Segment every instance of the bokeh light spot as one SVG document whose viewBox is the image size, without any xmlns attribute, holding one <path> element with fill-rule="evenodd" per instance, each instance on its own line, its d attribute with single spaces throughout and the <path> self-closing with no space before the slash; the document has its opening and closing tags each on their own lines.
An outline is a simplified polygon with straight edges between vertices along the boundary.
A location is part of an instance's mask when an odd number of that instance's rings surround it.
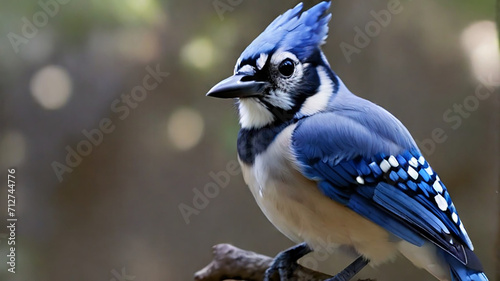
<svg viewBox="0 0 500 281">
<path fill-rule="evenodd" d="M 498 87 L 500 82 L 500 58 L 499 49 L 496 26 L 493 21 L 480 21 L 472 24 L 463 31 L 461 37 L 462 44 L 470 60 L 472 70 L 476 79 L 487 86 L 494 86 Z"/>
<path fill-rule="evenodd" d="M 214 47 L 212 41 L 206 38 L 195 38 L 184 46 L 181 51 L 181 57 L 184 63 L 188 65 L 202 70 L 208 68 L 213 65 L 215 52 Z"/>
<path fill-rule="evenodd" d="M 51 110 L 62 108 L 67 103 L 72 91 L 72 84 L 71 79 L 68 73 L 64 68 L 58 66 L 50 65 L 41 69 L 35 73 L 30 82 L 31 94 L 35 99 L 43 108 Z"/>
<path fill-rule="evenodd" d="M 182 151 L 186 151 L 192 148 L 198 144 L 201 139 L 203 135 L 204 127 L 204 122 L 202 117 L 198 111 L 188 108 L 180 108 L 175 111 L 171 116 L 168 121 L 167 126 L 167 132 L 166 132 L 168 140 L 172 143 L 175 148 Z"/>
<path fill-rule="evenodd" d="M 157 59 L 160 53 L 160 45 L 158 37 L 156 33 L 151 30 L 145 29 L 132 29 L 128 28 L 123 30 L 117 34 L 116 43 L 116 47 L 118 51 L 122 57 L 127 59 L 134 60 L 140 63 L 147 63 L 155 59 Z M 137 44 L 138 41 L 141 44 Z"/>
</svg>

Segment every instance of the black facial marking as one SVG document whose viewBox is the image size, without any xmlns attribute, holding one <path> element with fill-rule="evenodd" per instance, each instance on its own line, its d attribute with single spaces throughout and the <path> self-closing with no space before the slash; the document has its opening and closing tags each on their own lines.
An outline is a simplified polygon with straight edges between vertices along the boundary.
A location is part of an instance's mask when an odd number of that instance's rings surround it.
<svg viewBox="0 0 500 281">
<path fill-rule="evenodd" d="M 287 122 L 293 118 L 294 118 L 296 112 L 293 108 L 289 110 L 287 110 L 277 107 L 274 106 L 270 103 L 262 98 L 259 98 L 259 100 L 267 109 L 274 117 L 275 122 Z"/>
<path fill-rule="evenodd" d="M 295 117 L 297 113 L 307 98 L 315 94 L 320 86 L 320 81 L 317 72 L 314 67 L 310 66 L 311 67 L 304 67 L 304 71 L 302 79 L 293 91 L 290 96 L 293 105 L 291 109 L 286 110 L 282 108 L 277 107 L 272 104 L 264 98 L 259 98 L 259 102 L 265 106 L 273 115 L 275 118 L 276 122 L 287 122 Z M 266 90 L 266 95 L 270 95 L 271 88 Z"/>
<path fill-rule="evenodd" d="M 289 125 L 296 123 L 299 119 L 294 118 L 286 122 L 278 121 L 259 129 L 250 129 L 242 128 L 239 132 L 237 142 L 237 149 L 239 157 L 243 162 L 250 165 L 254 163 L 256 156 L 265 151 L 268 147 L 273 141 L 279 133 Z"/>
</svg>

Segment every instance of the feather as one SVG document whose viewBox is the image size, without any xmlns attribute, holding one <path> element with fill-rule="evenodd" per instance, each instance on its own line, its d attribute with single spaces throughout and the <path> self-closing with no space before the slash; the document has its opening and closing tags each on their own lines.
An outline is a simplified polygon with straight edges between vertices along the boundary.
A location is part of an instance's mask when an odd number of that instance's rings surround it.
<svg viewBox="0 0 500 281">
<path fill-rule="evenodd" d="M 386 111 L 375 105 L 354 96 L 347 96 L 347 99 L 336 98 L 329 112 L 320 113 L 299 121 L 292 137 L 292 147 L 302 172 L 306 177 L 318 181 L 318 186 L 325 196 L 345 205 L 361 215 L 380 225 L 395 235 L 417 246 L 421 246 L 425 240 L 431 241 L 465 268 L 477 270 L 479 262 L 472 251 L 473 246 L 458 216 L 447 190 L 422 156 L 408 132 L 400 122 Z M 364 110 L 357 110 L 350 105 L 355 101 Z M 432 187 L 437 183 L 439 188 Z"/>
<path fill-rule="evenodd" d="M 330 2 L 321 2 L 310 9 L 306 11 L 302 12 L 303 4 L 301 3 L 278 17 L 244 50 L 239 59 L 240 64 L 244 65 L 247 60 L 256 60 L 262 53 L 269 54 L 278 49 L 282 49 L 286 51 L 292 51 L 301 61 L 313 54 L 316 49 L 325 42 L 328 32 L 328 23 L 331 17 L 331 14 L 323 16 L 330 6 Z"/>
</svg>

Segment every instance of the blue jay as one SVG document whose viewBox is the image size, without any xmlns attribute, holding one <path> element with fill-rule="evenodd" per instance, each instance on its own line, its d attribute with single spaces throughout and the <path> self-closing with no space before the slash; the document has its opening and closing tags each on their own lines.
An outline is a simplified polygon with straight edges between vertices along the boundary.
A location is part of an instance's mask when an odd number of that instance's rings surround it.
<svg viewBox="0 0 500 281">
<path fill-rule="evenodd" d="M 277 273 L 285 280 L 298 259 L 311 251 L 324 251 L 325 240 L 329 247 L 352 250 L 360 257 L 331 280 L 348 280 L 368 263 L 376 265 L 392 259 L 399 253 L 440 280 L 458 281 L 471 280 L 487 280 L 469 237 L 444 184 L 422 155 L 411 135 L 401 122 L 380 106 L 352 94 L 332 70 L 320 47 L 326 41 L 331 14 L 325 14 L 331 2 L 322 2 L 302 13 L 302 3 L 278 17 L 243 51 L 235 66 L 234 75 L 222 81 L 209 90 L 208 96 L 220 98 L 237 98 L 241 129 L 237 141 L 238 156 L 245 180 L 263 213 L 284 235 L 299 244 L 279 254 L 266 273 L 266 279 Z"/>
</svg>

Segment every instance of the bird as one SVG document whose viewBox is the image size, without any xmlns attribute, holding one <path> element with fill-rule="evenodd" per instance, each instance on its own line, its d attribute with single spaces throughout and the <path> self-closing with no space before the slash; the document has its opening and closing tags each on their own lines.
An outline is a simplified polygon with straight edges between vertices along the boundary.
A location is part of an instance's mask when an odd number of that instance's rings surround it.
<svg viewBox="0 0 500 281">
<path fill-rule="evenodd" d="M 329 280 L 348 280 L 368 264 L 375 266 L 394 259 L 399 254 L 410 260 L 416 267 L 425 269 L 436 278 L 443 281 L 488 280 L 461 219 L 445 185 L 426 160 L 406 127 L 394 116 L 383 108 L 352 93 L 333 70 L 321 48 L 326 43 L 331 15 L 328 11 L 331 1 L 323 1 L 304 11 L 302 2 L 280 15 L 244 49 L 237 61 L 232 75 L 213 86 L 206 95 L 210 97 L 236 99 L 240 128 L 237 138 L 237 152 L 244 179 L 262 212 L 275 227 L 297 245 L 278 254 L 266 272 L 264 280 L 271 280 L 277 273 L 282 280 L 287 280 L 298 259 L 313 251 L 324 251 L 326 240 L 329 248 L 353 253 L 357 256 L 348 267 Z"/>
</svg>

